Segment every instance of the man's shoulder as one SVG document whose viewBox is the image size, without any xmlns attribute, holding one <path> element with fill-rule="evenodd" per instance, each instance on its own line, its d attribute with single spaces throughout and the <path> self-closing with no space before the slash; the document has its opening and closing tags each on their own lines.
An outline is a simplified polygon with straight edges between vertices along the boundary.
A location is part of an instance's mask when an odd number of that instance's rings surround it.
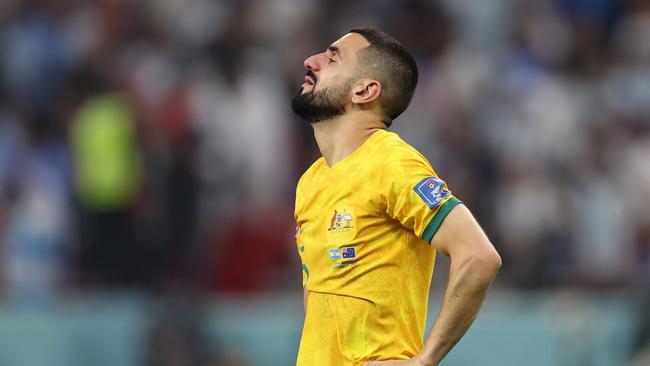
<svg viewBox="0 0 650 366">
<path fill-rule="evenodd" d="M 378 151 L 381 158 L 382 166 L 400 165 L 405 161 L 418 161 L 429 164 L 427 159 L 416 149 L 411 145 L 405 141 L 396 133 L 387 131 L 383 131 L 383 135 L 379 141 L 379 147 Z"/>
<path fill-rule="evenodd" d="M 297 185 L 297 189 L 299 189 L 306 184 L 312 179 L 316 172 L 324 163 L 324 159 L 325 158 L 321 157 L 320 158 L 313 162 L 310 166 L 302 175 L 299 180 Z"/>
</svg>

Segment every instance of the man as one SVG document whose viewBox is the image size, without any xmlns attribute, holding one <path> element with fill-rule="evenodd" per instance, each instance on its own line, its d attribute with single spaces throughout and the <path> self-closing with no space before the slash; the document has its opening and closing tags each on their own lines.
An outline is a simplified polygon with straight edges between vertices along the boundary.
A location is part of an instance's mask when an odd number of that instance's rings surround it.
<svg viewBox="0 0 650 366">
<path fill-rule="evenodd" d="M 298 183 L 295 213 L 297 223 L 296 238 L 303 266 L 304 297 L 306 314 L 297 363 L 301 366 L 390 365 L 437 365 L 462 336 L 476 317 L 487 290 L 501 265 L 499 256 L 467 208 L 451 194 L 445 182 L 438 178 L 425 158 L 396 135 L 385 130 L 408 106 L 417 82 L 417 68 L 412 56 L 396 41 L 381 31 L 356 28 L 333 43 L 328 49 L 305 60 L 306 75 L 304 84 L 292 103 L 294 112 L 312 125 L 322 157 L 307 170 Z M 423 345 L 429 290 L 437 250 L 451 258 L 449 281 L 439 316 Z"/>
</svg>

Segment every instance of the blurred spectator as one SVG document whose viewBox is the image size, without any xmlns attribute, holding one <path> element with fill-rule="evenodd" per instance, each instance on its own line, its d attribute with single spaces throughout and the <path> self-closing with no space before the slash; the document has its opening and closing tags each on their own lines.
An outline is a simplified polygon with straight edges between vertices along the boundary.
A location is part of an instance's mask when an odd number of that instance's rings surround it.
<svg viewBox="0 0 650 366">
<path fill-rule="evenodd" d="M 118 285 L 130 284 L 137 280 L 142 260 L 139 248 L 134 239 L 130 211 L 139 188 L 140 172 L 138 152 L 135 143 L 135 137 L 133 113 L 123 97 L 117 94 L 106 93 L 92 96 L 82 104 L 70 130 L 71 149 L 74 159 L 77 198 L 81 209 L 84 250 L 82 256 L 84 264 L 94 280 L 106 285 Z"/>
<path fill-rule="evenodd" d="M 0 157 L 3 162 L 0 169 L 0 203 L 7 209 L 0 230 L 4 237 L 3 244 L 0 248 L 0 261 L 4 274 L 7 293 L 12 299 L 30 306 L 37 306 L 46 302 L 61 289 L 66 276 L 65 268 L 68 263 L 71 246 L 70 187 L 68 165 L 69 158 L 63 141 L 43 135 L 42 127 L 35 122 L 30 123 L 26 130 L 12 115 L 0 116 L 0 131 L 2 151 Z"/>
</svg>

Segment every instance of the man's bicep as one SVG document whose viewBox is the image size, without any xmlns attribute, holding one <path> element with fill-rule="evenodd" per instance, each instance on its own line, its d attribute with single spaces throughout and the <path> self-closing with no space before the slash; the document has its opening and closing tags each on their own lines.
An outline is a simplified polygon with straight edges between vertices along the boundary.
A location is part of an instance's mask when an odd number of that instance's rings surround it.
<svg viewBox="0 0 650 366">
<path fill-rule="evenodd" d="M 435 249 L 448 256 L 453 257 L 456 255 L 471 255 L 475 253 L 483 253 L 496 254 L 496 251 L 480 226 L 467 207 L 462 204 L 458 204 L 450 211 L 431 240 L 431 244 Z"/>
</svg>

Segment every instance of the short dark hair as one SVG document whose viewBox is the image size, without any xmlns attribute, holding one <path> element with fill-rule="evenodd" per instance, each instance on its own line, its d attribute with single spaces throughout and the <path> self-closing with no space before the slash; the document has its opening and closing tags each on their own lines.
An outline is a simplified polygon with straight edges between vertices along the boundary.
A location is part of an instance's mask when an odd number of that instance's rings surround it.
<svg viewBox="0 0 650 366">
<path fill-rule="evenodd" d="M 418 72 L 416 63 L 412 55 L 396 40 L 384 32 L 369 28 L 351 29 L 350 33 L 361 34 L 371 45 L 358 52 L 360 74 L 378 80 L 382 86 L 382 90 L 379 101 L 383 111 L 387 118 L 384 122 L 387 127 L 391 125 L 392 121 L 400 115 L 409 105 L 415 90 L 418 79 Z"/>
</svg>

